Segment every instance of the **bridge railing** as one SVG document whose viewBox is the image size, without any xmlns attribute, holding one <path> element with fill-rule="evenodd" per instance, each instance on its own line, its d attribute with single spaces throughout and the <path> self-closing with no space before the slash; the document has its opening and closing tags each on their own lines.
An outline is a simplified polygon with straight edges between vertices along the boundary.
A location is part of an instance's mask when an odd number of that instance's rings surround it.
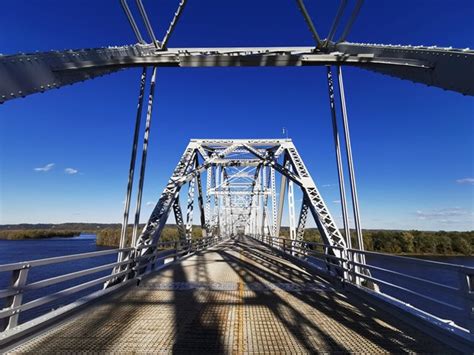
<svg viewBox="0 0 474 355">
<path fill-rule="evenodd" d="M 206 237 L 189 242 L 183 241 L 162 242 L 152 245 L 143 246 L 135 248 L 114 249 L 26 261 L 8 264 L 0 265 L 0 305 L 4 304 L 0 311 L 0 335 L 0 345 L 3 338 L 8 337 L 8 331 L 17 329 L 26 321 L 37 324 L 47 319 L 50 312 L 60 307 L 72 306 L 78 299 L 97 294 L 106 284 L 119 286 L 127 284 L 125 282 L 153 271 L 172 261 L 175 261 L 185 256 L 207 248 L 218 243 L 221 239 L 217 237 Z M 154 251 L 149 254 L 139 255 L 144 248 Z M 117 254 L 122 254 L 121 261 L 117 261 Z"/>
<path fill-rule="evenodd" d="M 463 266 L 389 254 L 336 247 L 320 243 L 301 241 L 294 241 L 284 238 L 273 238 L 267 237 L 262 240 L 285 253 L 308 262 L 322 273 L 378 296 L 385 297 L 387 301 L 394 302 L 406 310 L 421 317 L 428 318 L 433 317 L 433 321 L 439 325 L 448 325 L 474 336 L 474 268 Z"/>
</svg>

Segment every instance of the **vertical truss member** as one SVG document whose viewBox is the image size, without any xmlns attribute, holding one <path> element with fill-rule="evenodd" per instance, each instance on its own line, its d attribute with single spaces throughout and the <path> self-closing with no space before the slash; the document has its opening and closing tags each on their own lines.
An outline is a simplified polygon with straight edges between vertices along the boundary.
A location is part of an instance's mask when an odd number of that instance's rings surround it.
<svg viewBox="0 0 474 355">
<path fill-rule="evenodd" d="M 277 207 L 276 188 L 276 184 L 275 171 L 273 167 L 270 167 L 271 177 L 271 193 L 272 213 L 272 231 L 271 236 L 273 237 L 277 237 Z"/>
<path fill-rule="evenodd" d="M 262 232 L 261 230 L 262 238 L 264 242 L 266 237 L 271 235 L 270 227 L 268 221 L 268 192 L 270 183 L 271 175 L 267 166 L 263 165 L 263 182 L 264 180 L 262 191 L 263 195 L 262 197 L 263 201 L 262 220 Z"/>
<path fill-rule="evenodd" d="M 288 183 L 288 208 L 289 228 L 291 243 L 292 252 L 294 253 L 296 236 L 296 223 L 295 208 L 294 189 L 294 185 L 293 181 L 289 180 Z M 292 171 L 292 167 L 290 165 L 288 170 Z"/>
<path fill-rule="evenodd" d="M 207 235 L 206 222 L 206 217 L 204 207 L 204 202 L 202 189 L 202 185 L 201 174 L 197 174 L 199 175 L 196 175 L 196 179 L 198 194 L 198 205 L 200 213 L 200 219 L 201 233 L 202 237 L 206 237 Z M 196 168 L 198 162 L 196 157 Z"/>
<path fill-rule="evenodd" d="M 212 166 L 208 168 L 207 167 L 206 182 L 206 193 L 205 214 L 205 225 L 206 235 L 212 235 L 211 229 L 211 225 L 213 216 L 211 214 L 211 200 L 212 198 L 211 193 L 213 178 L 213 170 Z"/>
<path fill-rule="evenodd" d="M 192 233 L 194 210 L 193 212 L 194 205 L 194 201 L 195 187 L 196 177 L 195 177 L 189 182 L 188 189 L 187 207 L 186 224 L 186 241 L 191 241 L 192 237 Z"/>
</svg>

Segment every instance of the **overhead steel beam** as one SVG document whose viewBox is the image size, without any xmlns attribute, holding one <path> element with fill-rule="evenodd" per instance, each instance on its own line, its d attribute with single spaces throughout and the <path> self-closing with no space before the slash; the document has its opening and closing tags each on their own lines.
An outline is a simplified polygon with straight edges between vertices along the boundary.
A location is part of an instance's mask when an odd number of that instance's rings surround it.
<svg viewBox="0 0 474 355">
<path fill-rule="evenodd" d="M 415 46 L 393 45 L 365 44 L 360 44 L 343 42 L 335 45 L 334 50 L 350 55 L 357 55 L 361 57 L 365 55 L 375 58 L 389 57 L 392 58 L 418 60 L 428 63 L 428 67 L 424 68 L 417 68 L 409 66 L 387 66 L 383 65 L 359 66 L 364 69 L 410 81 L 449 90 L 455 91 L 465 95 L 474 96 L 474 57 L 474 51 L 469 49 L 464 49 L 442 48 L 434 46 Z"/>
<path fill-rule="evenodd" d="M 420 59 L 381 57 L 377 57 L 369 55 L 351 55 L 335 52 L 327 54 L 299 53 L 286 52 L 278 53 L 262 53 L 235 55 L 224 52 L 209 53 L 211 54 L 199 53 L 194 54 L 180 53 L 169 53 L 165 55 L 156 54 L 148 57 L 131 57 L 111 58 L 101 63 L 95 61 L 67 62 L 51 69 L 56 72 L 66 72 L 90 69 L 111 69 L 150 66 L 181 67 L 257 67 L 320 66 L 334 64 L 353 66 L 369 67 L 374 66 L 392 66 L 411 67 L 425 69 L 431 68 L 431 63 Z"/>
<path fill-rule="evenodd" d="M 345 43 L 330 44 L 324 52 L 313 52 L 313 47 L 260 47 L 238 48 L 174 48 L 158 52 L 152 45 L 139 45 L 93 49 L 44 52 L 40 53 L 0 56 L 0 103 L 17 98 L 109 74 L 125 68 L 150 66 L 194 67 L 243 66 L 303 66 L 344 65 L 355 66 L 425 84 L 459 92 L 468 95 L 474 95 L 474 81 L 470 80 L 474 71 L 474 51 L 445 48 L 357 44 Z"/>
</svg>

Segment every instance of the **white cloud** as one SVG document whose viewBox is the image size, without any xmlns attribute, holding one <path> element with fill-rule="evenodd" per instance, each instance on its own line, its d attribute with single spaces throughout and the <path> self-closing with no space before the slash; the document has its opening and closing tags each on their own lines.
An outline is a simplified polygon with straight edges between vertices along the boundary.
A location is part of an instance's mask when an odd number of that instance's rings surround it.
<svg viewBox="0 0 474 355">
<path fill-rule="evenodd" d="M 336 204 L 340 204 L 342 202 L 339 200 L 333 200 L 332 202 Z"/>
<path fill-rule="evenodd" d="M 34 168 L 34 171 L 41 172 L 46 172 L 51 170 L 55 165 L 54 163 L 50 163 L 48 164 L 43 167 Z"/>
<path fill-rule="evenodd" d="M 422 220 L 433 221 L 437 221 L 444 224 L 448 224 L 473 221 L 471 220 L 474 216 L 473 212 L 463 208 L 457 207 L 452 208 L 436 209 L 432 210 L 426 211 L 417 210 L 416 213 L 417 219 Z"/>
<path fill-rule="evenodd" d="M 474 185 L 474 178 L 464 178 L 456 180 L 456 183 L 461 184 Z"/>
<path fill-rule="evenodd" d="M 324 184 L 320 186 L 328 188 L 326 187 L 332 187 L 336 185 L 334 184 Z"/>
<path fill-rule="evenodd" d="M 66 174 L 71 175 L 77 174 L 79 171 L 77 169 L 71 168 L 66 168 L 64 171 Z"/>
<path fill-rule="evenodd" d="M 151 206 L 155 206 L 156 203 L 152 201 L 148 201 L 147 203 L 146 201 L 146 206 L 151 207 Z"/>
</svg>

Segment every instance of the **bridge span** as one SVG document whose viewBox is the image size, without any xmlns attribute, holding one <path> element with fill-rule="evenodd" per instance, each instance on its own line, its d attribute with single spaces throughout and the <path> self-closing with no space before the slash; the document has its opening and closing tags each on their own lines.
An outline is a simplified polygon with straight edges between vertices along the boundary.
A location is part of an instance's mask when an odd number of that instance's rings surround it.
<svg viewBox="0 0 474 355">
<path fill-rule="evenodd" d="M 294 264 L 274 249 L 250 237 L 241 237 L 235 240 L 228 239 L 215 246 L 188 257 L 142 279 L 137 287 L 135 283 L 39 333 L 19 346 L 13 348 L 11 352 L 59 353 L 68 351 L 81 352 L 165 352 L 188 353 L 282 353 L 347 352 L 368 353 L 393 352 L 454 353 L 452 349 L 359 297 L 349 296 L 342 287 Z"/>
<path fill-rule="evenodd" d="M 115 249 L 0 265 L 0 272 L 10 277 L 10 284 L 0 291 L 0 351 L 43 353 L 67 352 L 284 353 L 345 352 L 374 353 L 383 352 L 474 353 L 474 268 L 365 251 L 351 142 L 342 67 L 353 66 L 472 96 L 473 91 L 474 50 L 404 45 L 354 43 L 346 41 L 363 2 L 359 0 L 350 8 L 342 0 L 326 38 L 320 36 L 303 0 L 296 1 L 314 42 L 312 46 L 270 47 L 172 48 L 168 43 L 187 1 L 181 0 L 161 41 L 156 36 L 142 1 L 136 0 L 136 8 L 130 9 L 127 0 L 120 3 L 138 42 L 125 46 L 23 54 L 0 55 L 0 103 L 106 75 L 132 67 L 142 67 L 119 246 Z M 223 67 L 256 66 L 325 66 L 339 189 L 342 228 L 338 227 L 292 139 L 191 139 L 141 232 L 139 228 L 157 73 L 163 67 Z M 171 242 L 161 240 L 162 233 L 172 214 L 180 238 Z M 36 269 L 46 265 L 58 265 L 57 273 L 40 280 L 34 277 Z M 129 220 L 135 181 L 137 186 L 133 231 L 128 234 Z M 310 242 L 304 234 L 312 216 L 317 234 L 317 242 Z M 200 216 L 200 237 L 193 233 L 195 211 Z M 373 264 L 373 256 L 405 267 L 390 269 L 390 263 Z M 61 263 L 77 263 L 74 272 L 61 271 Z M 281 228 L 284 218 L 288 224 L 289 238 L 282 238 Z M 424 268 L 424 274 L 404 272 L 414 265 Z M 143 135 L 142 158 L 137 157 L 139 141 Z M 108 256 L 108 263 L 96 264 L 97 258 Z M 351 209 L 355 233 L 352 238 L 350 218 Z M 37 310 L 36 315 L 27 318 L 28 313 Z M 148 36 L 141 33 L 142 24 Z"/>
</svg>

